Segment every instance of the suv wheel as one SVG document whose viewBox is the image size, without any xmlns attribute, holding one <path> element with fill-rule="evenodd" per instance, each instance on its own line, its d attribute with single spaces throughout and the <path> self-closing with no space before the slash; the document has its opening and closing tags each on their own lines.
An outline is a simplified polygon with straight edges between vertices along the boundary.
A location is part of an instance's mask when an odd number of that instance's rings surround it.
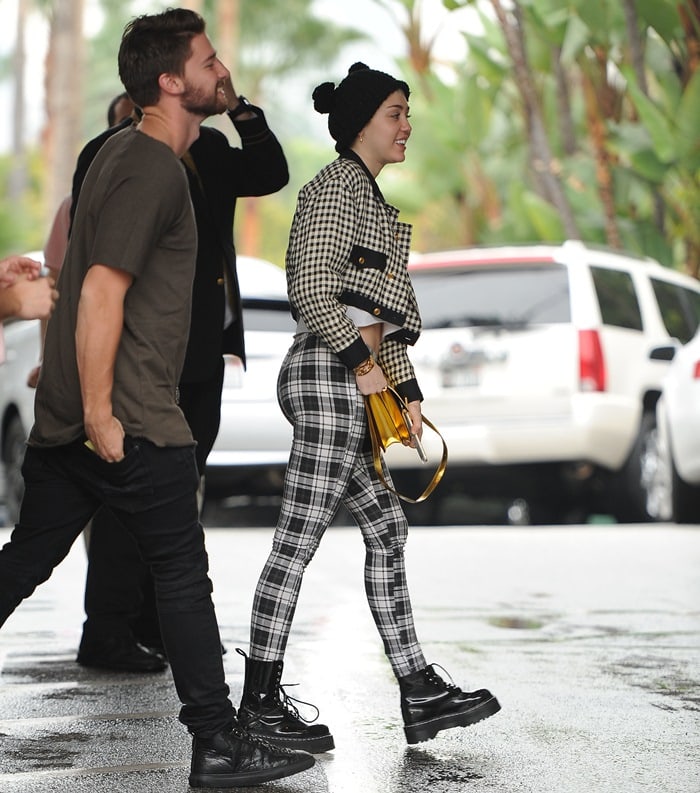
<svg viewBox="0 0 700 793">
<path fill-rule="evenodd" d="M 618 521 L 623 523 L 652 521 L 658 518 L 649 513 L 650 500 L 655 497 L 651 494 L 654 486 L 652 471 L 658 462 L 656 420 L 653 408 L 644 412 L 637 437 L 628 459 L 620 473 L 614 479 L 611 495 L 612 503 L 612 513 Z"/>
<path fill-rule="evenodd" d="M 672 493 L 673 493 L 672 472 L 673 464 L 666 443 L 662 443 L 658 427 L 655 427 L 648 435 L 645 451 L 641 463 L 642 488 L 646 495 L 646 512 L 653 520 L 662 521 L 672 520 L 673 516 Z"/>
<path fill-rule="evenodd" d="M 7 516 L 9 525 L 16 523 L 19 517 L 19 512 L 24 490 L 24 482 L 21 471 L 26 445 L 26 435 L 19 416 L 14 415 L 8 422 L 3 443 L 2 453 L 5 475 L 5 497 Z"/>
</svg>

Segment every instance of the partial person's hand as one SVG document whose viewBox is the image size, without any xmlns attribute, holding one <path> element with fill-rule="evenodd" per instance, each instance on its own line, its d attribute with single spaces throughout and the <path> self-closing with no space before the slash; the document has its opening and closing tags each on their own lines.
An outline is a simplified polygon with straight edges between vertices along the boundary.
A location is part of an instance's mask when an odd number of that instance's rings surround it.
<svg viewBox="0 0 700 793">
<path fill-rule="evenodd" d="M 422 438 L 423 430 L 423 426 L 421 408 L 421 401 L 412 401 L 414 402 L 409 402 L 407 406 L 411 423 L 411 434 L 417 436 L 419 440 Z M 415 448 L 415 441 L 412 439 L 409 445 L 413 448 Z"/>
<path fill-rule="evenodd" d="M 356 375 L 356 380 L 358 388 L 363 395 L 368 395 L 374 393 L 378 393 L 385 389 L 388 385 L 384 372 L 380 366 L 374 365 L 368 373 L 363 375 Z"/>
<path fill-rule="evenodd" d="M 13 255 L 4 259 L 0 260 L 0 287 L 5 288 L 13 285 L 21 275 L 28 280 L 33 280 L 39 277 L 41 269 L 41 263 L 26 256 Z"/>
<path fill-rule="evenodd" d="M 94 452 L 107 462 L 118 462 L 124 458 L 124 438 L 125 434 L 122 424 L 115 416 L 111 416 L 109 420 L 102 422 L 89 423 L 86 419 L 85 424 L 86 434 Z"/>
<path fill-rule="evenodd" d="M 230 75 L 219 84 L 219 91 L 224 95 L 226 102 L 226 109 L 230 110 L 236 107 L 239 103 L 238 96 L 233 86 L 231 78 Z"/>
<path fill-rule="evenodd" d="M 15 315 L 21 319 L 41 319 L 48 318 L 53 311 L 54 305 L 59 296 L 57 291 L 54 287 L 55 283 L 53 278 L 47 276 L 31 280 L 26 275 L 21 275 L 15 283 L 9 288 L 15 291 L 18 303 L 18 310 Z"/>
<path fill-rule="evenodd" d="M 31 388 L 36 388 L 38 383 L 39 376 L 41 371 L 41 366 L 40 364 L 30 370 L 27 379 L 27 386 Z"/>
<path fill-rule="evenodd" d="M 226 96 L 226 110 L 231 111 L 240 110 L 235 115 L 235 120 L 247 120 L 257 117 L 255 111 L 250 110 L 247 105 L 241 105 L 240 97 L 233 86 L 230 76 L 220 83 L 219 90 Z"/>
</svg>

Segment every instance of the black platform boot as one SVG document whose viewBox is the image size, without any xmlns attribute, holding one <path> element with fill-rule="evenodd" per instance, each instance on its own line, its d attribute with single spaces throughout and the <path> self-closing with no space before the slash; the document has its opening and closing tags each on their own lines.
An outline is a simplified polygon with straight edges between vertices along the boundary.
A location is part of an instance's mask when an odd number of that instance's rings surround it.
<svg viewBox="0 0 700 793">
<path fill-rule="evenodd" d="M 303 750 L 312 753 L 320 753 L 334 749 L 334 740 L 326 725 L 310 723 L 301 718 L 292 698 L 285 693 L 281 683 L 283 661 L 265 662 L 249 658 L 242 650 L 236 649 L 245 659 L 245 676 L 244 689 L 238 714 L 242 726 L 254 737 L 261 738 L 276 746 Z"/>
<path fill-rule="evenodd" d="M 401 698 L 401 709 L 404 722 L 407 742 L 413 744 L 433 738 L 441 730 L 473 724 L 494 714 L 500 710 L 500 705 L 495 697 L 486 688 L 471 692 L 465 692 L 452 683 L 446 683 L 435 670 L 433 665 L 428 665 L 426 668 L 399 679 Z"/>
<path fill-rule="evenodd" d="M 248 735 L 237 726 L 230 731 L 219 732 L 210 737 L 194 737 L 189 782 L 190 786 L 200 788 L 223 788 L 250 787 L 298 773 L 312 767 L 315 761 L 311 754 L 273 746 Z"/>
</svg>

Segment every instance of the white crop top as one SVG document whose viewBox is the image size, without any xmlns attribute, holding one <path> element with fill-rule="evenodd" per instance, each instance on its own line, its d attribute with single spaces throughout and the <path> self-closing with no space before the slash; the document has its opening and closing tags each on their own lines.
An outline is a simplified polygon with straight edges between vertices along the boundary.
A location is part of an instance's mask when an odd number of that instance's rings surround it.
<svg viewBox="0 0 700 793">
<path fill-rule="evenodd" d="M 366 311 L 353 306 L 346 306 L 346 312 L 348 316 L 358 328 L 365 327 L 376 324 L 383 324 L 382 338 L 395 331 L 399 330 L 399 326 L 385 322 Z"/>
<path fill-rule="evenodd" d="M 399 326 L 385 322 L 366 311 L 352 306 L 346 306 L 346 314 L 358 328 L 365 327 L 376 324 L 383 324 L 382 338 L 386 337 L 388 334 L 400 329 Z M 308 332 L 306 325 L 301 317 L 298 318 L 296 331 L 299 333 Z"/>
</svg>

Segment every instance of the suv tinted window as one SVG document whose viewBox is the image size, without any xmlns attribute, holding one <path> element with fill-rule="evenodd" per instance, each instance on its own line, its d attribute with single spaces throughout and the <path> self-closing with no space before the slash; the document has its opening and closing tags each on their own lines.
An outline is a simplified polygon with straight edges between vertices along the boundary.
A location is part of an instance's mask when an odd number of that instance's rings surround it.
<svg viewBox="0 0 700 793">
<path fill-rule="evenodd" d="M 683 287 L 657 279 L 651 279 L 652 285 L 665 327 L 670 336 L 674 337 L 684 344 L 694 336 L 700 320 L 700 295 Z"/>
<path fill-rule="evenodd" d="M 571 317 L 567 267 L 548 264 L 543 266 L 536 265 L 480 268 L 476 267 L 423 271 L 413 271 L 411 275 L 425 328 L 454 327 L 473 325 L 488 325 L 519 326 L 535 323 L 567 323 Z"/>
<path fill-rule="evenodd" d="M 643 326 L 640 308 L 631 275 L 627 272 L 599 267 L 590 267 L 601 313 L 602 324 L 642 331 Z"/>
</svg>

